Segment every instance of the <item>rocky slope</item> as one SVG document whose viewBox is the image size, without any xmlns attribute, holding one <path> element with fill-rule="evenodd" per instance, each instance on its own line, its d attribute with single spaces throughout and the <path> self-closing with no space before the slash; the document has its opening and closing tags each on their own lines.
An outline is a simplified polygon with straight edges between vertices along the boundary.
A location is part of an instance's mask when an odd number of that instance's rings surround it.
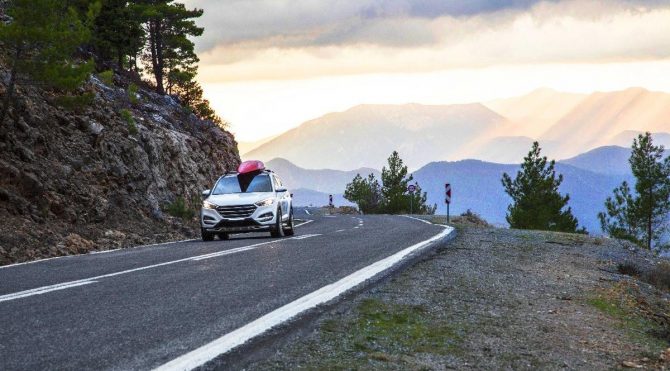
<svg viewBox="0 0 670 371">
<path fill-rule="evenodd" d="M 56 105 L 52 94 L 36 88 L 21 89 L 15 107 L 0 128 L 0 260 L 0 265 L 46 257 L 66 255 L 195 236 L 197 225 L 192 218 L 181 219 L 169 215 L 164 211 L 179 198 L 186 200 L 186 208 L 195 208 L 199 202 L 199 192 L 210 185 L 223 171 L 236 167 L 240 160 L 234 136 L 210 122 L 200 120 L 183 108 L 173 97 L 157 95 L 142 88 L 136 94 L 128 93 L 128 79 L 116 75 L 112 85 L 94 77 L 81 89 L 94 95 L 94 103 L 77 111 L 67 110 Z M 0 96 L 5 88 L 0 84 Z"/>
</svg>

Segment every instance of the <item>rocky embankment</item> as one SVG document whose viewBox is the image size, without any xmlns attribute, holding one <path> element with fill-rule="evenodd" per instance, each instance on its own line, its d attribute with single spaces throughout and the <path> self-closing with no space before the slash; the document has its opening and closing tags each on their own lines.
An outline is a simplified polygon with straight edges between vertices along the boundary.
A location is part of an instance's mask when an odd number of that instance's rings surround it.
<svg viewBox="0 0 670 371">
<path fill-rule="evenodd" d="M 185 215 L 199 204 L 199 193 L 227 169 L 235 168 L 239 162 L 237 145 L 232 135 L 211 122 L 199 120 L 170 96 L 161 96 L 145 89 L 129 90 L 129 80 L 118 75 L 105 84 L 95 76 L 81 89 L 94 95 L 93 103 L 78 110 L 67 110 L 56 104 L 52 94 L 36 88 L 20 89 L 16 105 L 0 128 L 0 265 L 15 262 L 192 237 L 196 236 L 197 224 L 192 218 L 173 217 L 165 211 L 181 197 L 185 201 Z"/>
<path fill-rule="evenodd" d="M 493 369 L 572 369 L 591 370 L 628 368 L 667 369 L 670 365 L 670 266 L 653 255 L 626 242 L 571 234 L 497 229 L 468 222 L 458 226 L 456 239 L 392 279 L 339 304 L 318 317 L 313 327 L 293 334 L 252 361 L 247 360 L 237 368 L 270 370 L 281 369 L 367 369 L 394 370 Z"/>
</svg>

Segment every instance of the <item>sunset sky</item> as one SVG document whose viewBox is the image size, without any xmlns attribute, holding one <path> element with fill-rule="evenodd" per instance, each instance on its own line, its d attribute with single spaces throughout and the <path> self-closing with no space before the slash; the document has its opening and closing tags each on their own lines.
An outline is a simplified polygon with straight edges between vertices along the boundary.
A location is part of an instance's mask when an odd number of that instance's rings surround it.
<svg viewBox="0 0 670 371">
<path fill-rule="evenodd" d="M 231 129 L 240 141 L 251 141 L 277 134 L 328 112 L 341 111 L 361 103 L 408 103 L 443 104 L 482 101 L 524 94 L 542 86 L 572 92 L 610 91 L 635 86 L 670 92 L 670 0 L 562 0 L 550 1 L 520 0 L 339 0 L 185 0 L 187 6 L 205 9 L 205 13 L 198 23 L 205 28 L 205 35 L 195 41 L 201 59 L 199 80 L 217 112 L 231 123 Z"/>
</svg>

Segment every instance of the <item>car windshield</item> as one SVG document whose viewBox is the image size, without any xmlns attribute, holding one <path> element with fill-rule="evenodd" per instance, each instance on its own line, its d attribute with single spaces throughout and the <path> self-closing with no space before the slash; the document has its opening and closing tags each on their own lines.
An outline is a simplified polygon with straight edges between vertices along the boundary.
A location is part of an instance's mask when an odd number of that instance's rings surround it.
<svg viewBox="0 0 670 371">
<path fill-rule="evenodd" d="M 268 192 L 273 192 L 270 177 L 267 173 L 253 173 L 251 174 L 243 174 L 226 176 L 220 179 L 212 193 L 214 195 L 237 193 Z"/>
</svg>

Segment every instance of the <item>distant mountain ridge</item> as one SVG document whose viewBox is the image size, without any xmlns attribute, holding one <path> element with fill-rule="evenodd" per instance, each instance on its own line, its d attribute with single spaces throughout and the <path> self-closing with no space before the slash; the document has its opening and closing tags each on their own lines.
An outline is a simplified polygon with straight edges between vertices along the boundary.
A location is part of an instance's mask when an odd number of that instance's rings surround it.
<svg viewBox="0 0 670 371">
<path fill-rule="evenodd" d="M 485 104 L 437 105 L 408 104 L 402 105 L 359 105 L 343 112 L 330 113 L 301 125 L 244 154 L 242 158 L 268 161 L 277 157 L 286 158 L 302 168 L 347 170 L 360 167 L 379 167 L 393 150 L 397 150 L 412 170 L 432 161 L 458 160 L 471 158 L 498 163 L 519 163 L 533 141 L 539 140 L 545 154 L 556 159 L 571 158 L 597 147 L 613 145 L 628 147 L 638 132 L 653 131 L 658 143 L 670 144 L 670 94 L 637 88 L 627 90 L 586 95 L 559 92 L 549 89 L 539 89 L 520 97 L 489 102 Z"/>
</svg>

